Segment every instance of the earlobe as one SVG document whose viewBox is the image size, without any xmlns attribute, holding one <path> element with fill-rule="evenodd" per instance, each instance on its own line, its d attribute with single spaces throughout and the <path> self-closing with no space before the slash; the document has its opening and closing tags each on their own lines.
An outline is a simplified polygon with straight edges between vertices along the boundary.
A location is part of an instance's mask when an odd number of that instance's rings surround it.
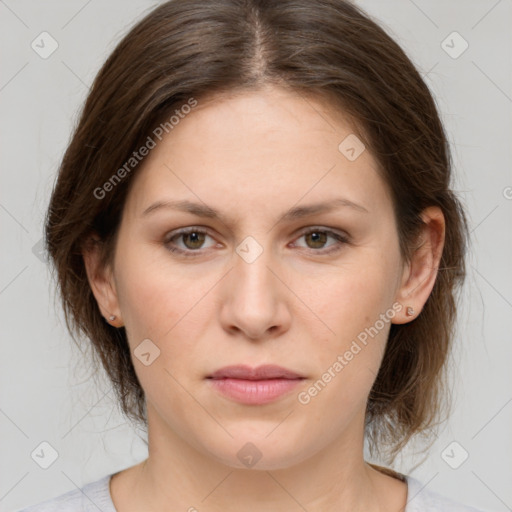
<svg viewBox="0 0 512 512">
<path fill-rule="evenodd" d="M 443 251 L 445 236 L 445 222 L 441 209 L 437 207 L 429 207 L 424 210 L 421 215 L 424 224 L 419 237 L 419 242 L 412 255 L 410 261 L 404 268 L 401 286 L 397 291 L 395 300 L 402 304 L 401 314 L 395 316 L 392 323 L 401 324 L 406 323 L 416 318 L 421 312 L 435 284 Z"/>
<path fill-rule="evenodd" d="M 82 249 L 82 254 L 89 284 L 94 295 L 100 311 L 102 315 L 109 324 L 119 328 L 123 325 L 113 277 L 111 267 L 103 265 L 101 255 L 101 242 L 98 237 L 91 237 L 87 242 Z"/>
</svg>

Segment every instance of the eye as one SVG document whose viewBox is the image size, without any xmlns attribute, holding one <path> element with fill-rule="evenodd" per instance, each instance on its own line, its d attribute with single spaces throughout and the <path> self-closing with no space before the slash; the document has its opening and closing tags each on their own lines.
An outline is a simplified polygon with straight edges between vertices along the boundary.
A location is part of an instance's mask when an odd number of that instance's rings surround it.
<svg viewBox="0 0 512 512">
<path fill-rule="evenodd" d="M 213 239 L 204 228 L 194 227 L 190 227 L 169 233 L 165 238 L 164 244 L 167 250 L 171 252 L 180 254 L 184 256 L 197 256 L 202 253 L 202 249 L 206 249 L 214 247 L 215 243 L 205 247 L 205 240 L 209 238 Z M 297 240 L 303 238 L 306 242 L 306 247 L 299 245 L 298 246 L 320 254 L 327 254 L 339 250 L 342 245 L 350 243 L 349 237 L 343 234 L 332 230 L 319 227 L 311 227 L 301 233 Z M 334 242 L 329 245 L 326 245 L 330 239 Z M 178 242 L 182 243 L 181 248 Z M 297 246 L 295 242 L 292 246 Z"/>
<path fill-rule="evenodd" d="M 168 250 L 172 252 L 182 253 L 187 256 L 194 255 L 190 253 L 197 252 L 201 249 L 204 249 L 203 245 L 206 238 L 211 238 L 208 234 L 208 232 L 203 229 L 194 227 L 191 227 L 170 233 L 165 240 L 165 245 Z M 181 247 L 177 246 L 175 240 L 182 241 L 184 245 Z"/>
<path fill-rule="evenodd" d="M 309 228 L 300 235 L 299 239 L 303 238 L 307 244 L 305 248 L 313 250 L 313 252 L 328 253 L 341 249 L 341 245 L 349 243 L 349 239 L 348 236 L 331 230 L 319 227 Z M 334 243 L 326 246 L 329 239 L 334 240 Z M 322 249 L 331 248 L 327 250 Z"/>
</svg>

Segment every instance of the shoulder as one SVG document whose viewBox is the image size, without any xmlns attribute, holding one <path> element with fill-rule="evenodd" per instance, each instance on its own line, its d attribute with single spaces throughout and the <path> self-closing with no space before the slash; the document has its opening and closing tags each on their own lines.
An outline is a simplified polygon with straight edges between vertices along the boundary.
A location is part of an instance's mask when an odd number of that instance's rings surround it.
<svg viewBox="0 0 512 512">
<path fill-rule="evenodd" d="M 18 512 L 98 512 L 99 509 L 103 512 L 116 512 L 111 498 L 109 486 L 111 475 L 107 475 L 98 480 L 87 484 L 80 489 L 74 489 L 59 496 L 28 507 Z"/>
<path fill-rule="evenodd" d="M 405 512 L 480 512 L 482 511 L 466 505 L 461 504 L 432 491 L 427 489 L 426 486 L 414 478 L 409 476 L 405 476 L 408 486 L 408 494 Z"/>
</svg>

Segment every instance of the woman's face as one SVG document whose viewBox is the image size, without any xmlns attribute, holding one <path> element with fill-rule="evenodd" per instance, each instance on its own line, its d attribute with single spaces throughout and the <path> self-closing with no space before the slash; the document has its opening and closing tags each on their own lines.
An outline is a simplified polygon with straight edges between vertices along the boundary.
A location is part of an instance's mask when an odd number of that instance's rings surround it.
<svg viewBox="0 0 512 512">
<path fill-rule="evenodd" d="M 176 442 L 233 467 L 286 468 L 337 445 L 362 448 L 366 400 L 378 371 L 390 326 L 405 314 L 395 299 L 404 278 L 391 197 L 377 170 L 377 163 L 355 137 L 353 127 L 322 103 L 275 88 L 200 101 L 150 152 L 136 176 L 125 205 L 111 273 L 114 293 L 107 306 L 125 325 L 136 372 L 147 397 L 150 432 L 158 432 L 158 440 Z M 253 372 L 264 364 L 280 367 Z M 174 208 L 175 202 L 189 207 Z"/>
</svg>

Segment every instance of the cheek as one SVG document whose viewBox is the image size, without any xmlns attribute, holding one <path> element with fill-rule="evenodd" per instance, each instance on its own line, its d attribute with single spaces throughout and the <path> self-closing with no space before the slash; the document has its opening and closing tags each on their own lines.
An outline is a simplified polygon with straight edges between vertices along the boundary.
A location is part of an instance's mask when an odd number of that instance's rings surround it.
<svg viewBox="0 0 512 512">
<path fill-rule="evenodd" d="M 156 260 L 153 253 L 156 249 L 141 247 L 125 252 L 116 267 L 116 281 L 119 303 L 128 332 L 138 336 L 161 338 L 183 319 L 193 305 L 206 291 L 202 284 L 204 280 L 197 280 L 193 284 L 167 263 L 164 255 Z"/>
<path fill-rule="evenodd" d="M 130 255 L 126 254 L 116 267 L 118 297 L 128 339 L 132 354 L 143 340 L 149 339 L 160 349 L 160 355 L 151 366 L 166 368 L 173 373 L 183 368 L 197 369 L 198 375 L 202 369 L 196 362 L 204 360 L 204 347 L 197 340 L 203 338 L 202 334 L 214 314 L 212 298 L 215 292 L 214 286 L 218 280 L 218 275 L 204 272 L 184 273 L 175 265 L 171 265 L 164 254 L 156 260 L 154 256 L 154 247 L 151 251 L 144 248 L 139 251 L 132 251 Z M 137 372 L 146 370 L 135 359 L 134 361 Z M 154 373 L 141 375 L 141 382 L 147 378 L 153 378 Z"/>
<path fill-rule="evenodd" d="M 311 287 L 312 281 L 302 279 L 297 282 L 303 282 L 302 288 L 299 293 L 304 297 L 304 301 L 333 332 L 332 336 L 341 341 L 351 339 L 356 336 L 359 332 L 372 325 L 391 307 L 394 293 L 395 274 L 385 262 L 361 257 L 357 263 L 334 269 L 330 274 L 322 279 L 322 286 Z"/>
<path fill-rule="evenodd" d="M 157 261 L 147 249 L 127 251 L 116 265 L 116 286 L 121 310 L 136 373 L 145 392 L 150 400 L 167 404 L 173 411 L 180 412 L 183 405 L 180 395 L 180 386 L 173 377 L 181 379 L 176 370 L 180 368 L 193 368 L 192 361 L 199 360 L 193 330 L 198 328 L 196 315 L 200 300 L 212 286 L 206 278 L 192 281 L 177 272 L 175 267 L 166 264 L 165 257 Z M 148 347 L 143 350 L 150 353 L 150 364 L 146 365 L 142 359 L 138 360 L 139 346 Z M 142 341 L 149 339 L 153 344 L 141 345 Z M 196 325 L 192 324 L 195 317 Z"/>
<path fill-rule="evenodd" d="M 334 434 L 347 426 L 355 416 L 365 410 L 367 399 L 380 367 L 393 315 L 387 289 L 381 276 L 381 285 L 377 286 L 376 277 L 367 274 L 365 278 L 354 276 L 341 279 L 332 285 L 322 299 L 323 309 L 319 308 L 319 316 L 334 332 L 312 340 L 311 358 L 314 362 L 318 372 L 303 390 L 298 400 L 307 414 L 322 417 L 324 425 Z"/>
<path fill-rule="evenodd" d="M 322 392 L 323 400 L 333 400 L 348 403 L 364 398 L 369 391 L 379 369 L 393 317 L 395 313 L 392 308 L 395 278 L 393 262 L 368 253 L 358 258 L 356 262 L 341 268 L 334 269 L 328 278 L 322 280 L 324 285 L 312 290 L 309 279 L 300 291 L 308 298 L 307 305 L 317 314 L 320 337 L 312 338 L 315 343 L 313 349 L 321 372 L 319 389 L 325 384 L 334 394 Z"/>
</svg>

